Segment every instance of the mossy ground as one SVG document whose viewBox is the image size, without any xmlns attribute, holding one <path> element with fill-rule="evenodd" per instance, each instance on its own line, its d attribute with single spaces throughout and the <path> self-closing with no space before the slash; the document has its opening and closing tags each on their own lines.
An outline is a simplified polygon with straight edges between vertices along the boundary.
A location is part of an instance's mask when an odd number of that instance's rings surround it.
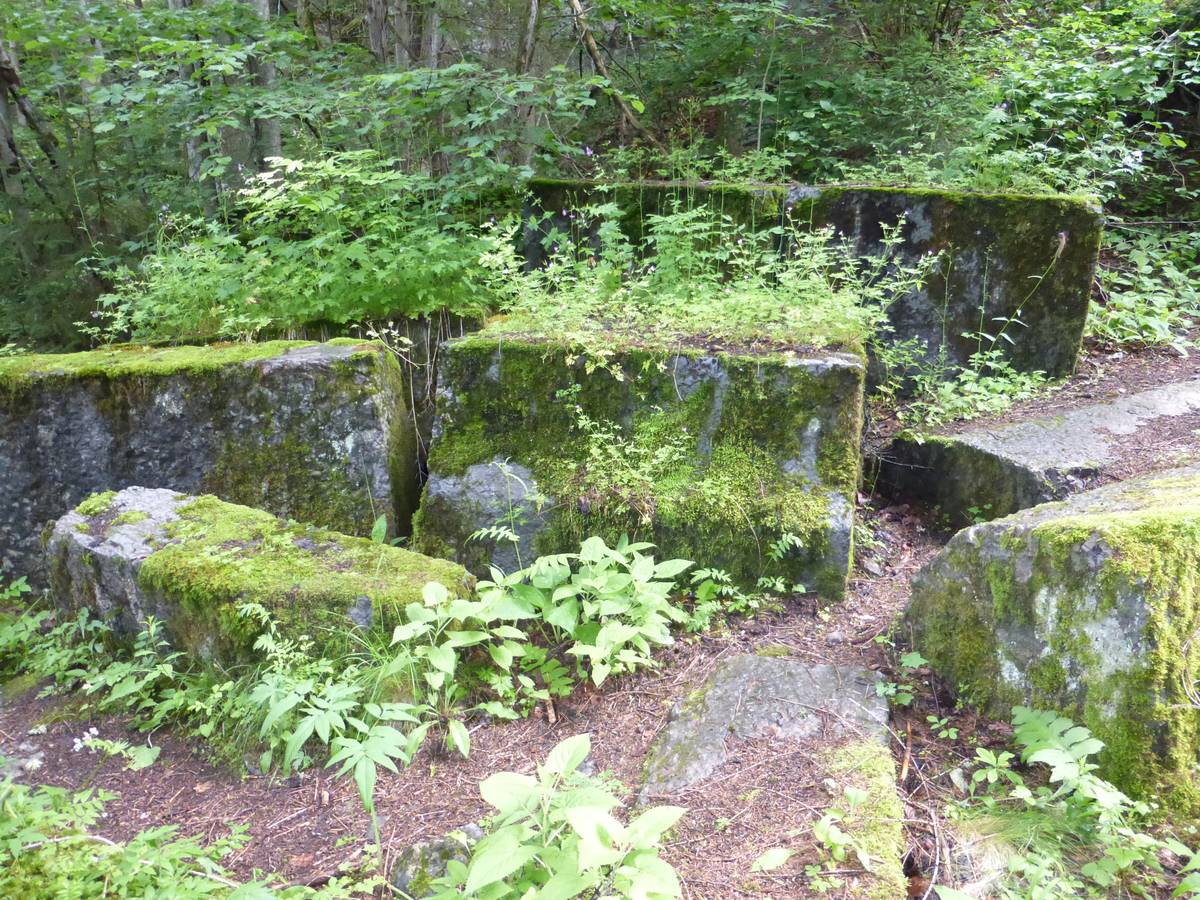
<svg viewBox="0 0 1200 900">
<path fill-rule="evenodd" d="M 842 817 L 839 826 L 854 838 L 857 844 L 870 858 L 870 878 L 850 895 L 868 900 L 892 900 L 906 895 L 908 883 L 901 866 L 906 850 L 904 827 L 905 812 L 898 791 L 894 758 L 885 744 L 871 740 L 855 740 L 822 753 L 821 765 L 841 788 L 852 787 L 867 793 L 866 801 L 853 805 L 845 801 L 834 805 Z"/>
<path fill-rule="evenodd" d="M 277 618 L 285 634 L 307 633 L 324 646 L 344 644 L 351 627 L 348 612 L 365 596 L 374 610 L 373 627 L 385 628 L 399 621 L 398 613 L 406 604 L 420 601 L 421 590 L 428 581 L 440 581 L 456 593 L 470 589 L 470 578 L 458 565 L 428 558 L 402 549 L 283 520 L 262 511 L 230 504 L 206 495 L 179 508 L 179 520 L 169 525 L 166 543 L 144 560 L 138 576 L 141 588 L 167 599 L 178 611 L 166 625 L 179 647 L 206 655 L 244 652 L 256 629 L 235 610 L 239 603 L 259 603 Z"/>
<path fill-rule="evenodd" d="M 434 475 L 457 476 L 471 467 L 509 458 L 533 471 L 538 489 L 552 500 L 549 526 L 537 537 L 538 552 L 564 552 L 592 533 L 613 540 L 622 533 L 656 542 L 663 556 L 683 556 L 729 570 L 750 587 L 768 568 L 771 543 L 787 532 L 798 536 L 804 547 L 787 552 L 777 574 L 809 577 L 808 586 L 836 596 L 844 589 L 845 570 L 823 569 L 832 493 L 851 498 L 858 487 L 862 368 L 852 364 L 824 372 L 788 365 L 784 360 L 691 351 L 673 354 L 644 350 L 628 351 L 593 372 L 561 346 L 498 339 L 494 332 L 486 331 L 452 343 L 443 361 L 442 383 L 450 385 L 455 398 L 443 409 L 443 434 L 431 450 L 429 465 Z M 454 511 L 427 495 L 417 531 L 417 547 L 429 553 L 459 552 L 466 541 Z"/>
<path fill-rule="evenodd" d="M 1102 775 L 1133 796 L 1162 795 L 1170 812 L 1188 815 L 1200 812 L 1200 784 L 1194 776 L 1200 749 L 1200 711 L 1192 706 L 1182 688 L 1200 678 L 1200 650 L 1192 638 L 1200 626 L 1200 478 L 1151 480 L 1115 499 L 1110 509 L 1087 509 L 1072 515 L 1067 504 L 1047 504 L 1041 518 L 1025 527 L 1013 527 L 997 540 L 955 538 L 933 577 L 915 592 L 909 619 L 916 629 L 917 647 L 962 694 L 1005 719 L 1015 703 L 1059 710 L 1091 729 L 1106 745 L 1100 756 Z"/>
</svg>

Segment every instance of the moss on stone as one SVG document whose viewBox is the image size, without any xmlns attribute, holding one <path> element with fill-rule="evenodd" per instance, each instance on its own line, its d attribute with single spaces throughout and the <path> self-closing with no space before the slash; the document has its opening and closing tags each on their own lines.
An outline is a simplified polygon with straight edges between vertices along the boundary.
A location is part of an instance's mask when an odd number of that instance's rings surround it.
<svg viewBox="0 0 1200 900">
<path fill-rule="evenodd" d="M 51 378 L 164 376 L 184 372 L 213 372 L 232 364 L 257 361 L 277 356 L 290 349 L 312 345 L 303 341 L 271 341 L 262 343 L 231 343 L 197 346 L 159 347 L 128 345 L 70 354 L 22 354 L 0 359 L 0 390 L 13 393 L 39 379 Z"/>
<path fill-rule="evenodd" d="M 430 451 L 429 470 L 436 476 L 461 476 L 472 467 L 507 459 L 530 468 L 538 489 L 552 500 L 549 525 L 536 537 L 537 552 L 565 552 L 593 533 L 614 541 L 622 534 L 655 542 L 663 556 L 685 556 L 728 571 L 750 587 L 765 570 L 771 543 L 786 533 L 798 536 L 804 547 L 778 563 L 778 573 L 839 597 L 847 574 L 835 566 L 812 577 L 827 549 L 832 493 L 852 499 L 859 483 L 862 371 L 854 365 L 822 374 L 791 365 L 723 352 L 627 350 L 609 360 L 616 371 L 588 368 L 561 344 L 520 342 L 488 330 L 448 344 L 440 381 L 454 393 L 443 407 L 443 431 Z M 455 513 L 434 496 L 427 496 L 415 528 L 418 549 L 433 554 L 452 553 L 466 563 L 465 535 L 456 533 Z M 479 524 L 462 523 L 468 532 Z"/>
<path fill-rule="evenodd" d="M 93 494 L 80 503 L 74 510 L 81 515 L 92 517 L 100 516 L 109 510 L 117 491 L 109 490 Z"/>
<path fill-rule="evenodd" d="M 146 520 L 148 516 L 146 513 L 139 510 L 129 510 L 120 514 L 113 519 L 112 524 L 114 526 L 133 524 Z"/>
<path fill-rule="evenodd" d="M 240 603 L 256 603 L 271 611 L 286 634 L 307 633 L 324 645 L 344 643 L 351 624 L 349 613 L 366 599 L 374 617 L 370 627 L 385 629 L 399 621 L 399 612 L 406 604 L 420 601 L 422 587 L 429 581 L 440 581 L 454 593 L 465 594 L 473 582 L 461 567 L 443 560 L 435 560 L 395 547 L 279 519 L 267 513 L 203 496 L 179 508 L 177 520 L 168 526 L 168 540 L 144 560 L 138 576 L 142 589 L 168 600 L 177 609 L 166 625 L 178 647 L 203 656 L 235 656 L 245 653 L 256 629 L 235 610 Z"/>
<path fill-rule="evenodd" d="M 908 883 L 903 871 L 902 862 L 906 849 L 903 824 L 904 809 L 897 790 L 895 763 L 887 747 L 878 741 L 858 739 L 825 752 L 822 757 L 823 766 L 841 787 L 852 786 L 867 793 L 867 798 L 857 806 L 842 802 L 835 805 L 835 810 L 842 815 L 840 825 L 870 857 L 870 876 L 849 895 L 867 900 L 889 900 L 905 896 Z"/>
<path fill-rule="evenodd" d="M 1192 776 L 1200 753 L 1200 712 L 1191 706 L 1181 687 L 1200 678 L 1200 650 L 1191 639 L 1200 626 L 1200 479 L 1152 479 L 1074 511 L 1072 502 L 1052 504 L 960 534 L 915 591 L 908 617 L 915 629 L 917 646 L 939 672 L 994 715 L 1007 718 L 1014 703 L 1058 710 L 1086 726 L 1106 745 L 1099 757 L 1103 776 L 1136 797 L 1161 792 L 1171 810 L 1188 816 L 1200 811 L 1200 791 Z"/>
</svg>

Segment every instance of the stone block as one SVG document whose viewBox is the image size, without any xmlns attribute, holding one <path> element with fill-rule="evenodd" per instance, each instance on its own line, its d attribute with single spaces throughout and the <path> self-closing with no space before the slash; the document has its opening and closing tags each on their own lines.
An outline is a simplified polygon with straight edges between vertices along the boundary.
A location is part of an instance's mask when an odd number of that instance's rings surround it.
<svg viewBox="0 0 1200 900">
<path fill-rule="evenodd" d="M 41 582 L 39 536 L 45 527 L 90 494 L 134 484 L 216 496 L 347 533 L 369 534 L 376 516 L 386 514 L 402 533 L 410 523 L 418 486 L 415 436 L 397 363 L 379 345 L 352 341 L 317 343 L 278 341 L 269 343 L 167 348 L 128 347 L 65 355 L 21 355 L 0 360 L 0 569 Z"/>
<path fill-rule="evenodd" d="M 979 193 L 935 189 L 870 186 L 830 186 L 703 184 L 660 182 L 601 184 L 597 182 L 535 179 L 530 184 L 531 199 L 526 208 L 525 255 L 532 265 L 538 264 L 548 251 L 543 242 L 552 228 L 570 234 L 573 224 L 571 212 L 583 206 L 607 202 L 618 206 L 622 230 L 637 244 L 645 237 L 645 216 L 670 212 L 677 204 L 685 209 L 706 206 L 751 229 L 769 228 L 789 222 L 805 227 L 831 226 L 862 255 L 879 251 L 885 227 L 903 223 L 898 258 L 911 262 L 931 252 L 943 254 L 943 264 L 922 289 L 896 299 L 888 311 L 896 340 L 917 339 L 931 360 L 943 352 L 950 363 L 966 363 L 978 344 L 965 334 L 999 327 L 994 320 L 1019 316 L 1025 326 L 1007 329 L 1013 345 L 1003 344 L 1020 371 L 1041 370 L 1056 378 L 1073 372 L 1084 327 L 1103 223 L 1099 210 L 1083 199 L 1068 196 Z"/>
<path fill-rule="evenodd" d="M 759 576 L 780 577 L 834 598 L 843 595 L 850 565 L 855 494 L 859 479 L 864 363 L 860 355 L 838 352 L 776 352 L 759 354 L 694 350 L 621 349 L 596 368 L 553 339 L 511 337 L 491 329 L 448 343 L 441 359 L 439 417 L 413 540 L 420 551 L 457 560 L 479 575 L 495 564 L 509 572 L 540 554 L 574 551 L 585 537 L 598 533 L 611 543 L 622 534 L 655 543 L 661 557 L 682 557 L 729 571 L 740 584 L 753 588 Z M 477 530 L 500 524 L 519 539 L 469 538 Z"/>
<path fill-rule="evenodd" d="M 1200 379 L 1164 385 L 1106 401 L 1079 406 L 1054 415 L 995 425 L 969 425 L 950 433 L 902 433 L 878 457 L 880 491 L 903 498 L 914 497 L 937 506 L 956 526 L 1007 515 L 1031 506 L 1063 498 L 1105 478 L 1116 467 L 1124 463 L 1126 442 L 1141 440 L 1143 429 L 1169 427 L 1193 432 L 1200 428 Z M 1192 456 L 1200 455 L 1200 440 L 1192 440 Z"/>
<path fill-rule="evenodd" d="M 255 603 L 271 612 L 285 636 L 310 635 L 319 646 L 346 647 L 349 632 L 374 629 L 385 635 L 404 619 L 400 613 L 408 603 L 420 603 L 424 584 L 437 580 L 459 596 L 469 593 L 475 581 L 459 566 L 384 544 L 278 518 L 267 512 L 224 502 L 212 496 L 186 496 L 166 489 L 131 488 L 93 495 L 55 523 L 46 548 L 53 601 L 69 610 L 86 608 L 126 636 L 138 633 L 151 615 L 161 622 L 170 644 L 198 659 L 230 662 L 245 659 L 260 628 L 254 620 L 238 614 L 239 603 Z"/>
<path fill-rule="evenodd" d="M 1194 775 L 1200 744 L 1200 712 L 1187 697 L 1200 675 L 1200 643 L 1193 639 L 1200 625 L 1200 466 L 1189 466 L 1088 491 L 961 531 L 916 578 L 903 630 L 951 688 L 992 716 L 1008 720 L 1014 705 L 1055 710 L 1088 727 L 1106 746 L 1100 756 L 1101 774 L 1132 795 L 1161 790 L 1180 811 L 1200 811 Z"/>
</svg>

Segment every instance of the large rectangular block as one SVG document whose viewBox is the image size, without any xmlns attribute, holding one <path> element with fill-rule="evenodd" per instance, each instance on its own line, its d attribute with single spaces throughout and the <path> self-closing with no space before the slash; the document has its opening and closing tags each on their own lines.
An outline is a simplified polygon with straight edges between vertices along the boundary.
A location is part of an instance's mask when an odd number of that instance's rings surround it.
<svg viewBox="0 0 1200 900">
<path fill-rule="evenodd" d="M 212 496 L 186 496 L 170 490 L 131 487 L 90 497 L 55 523 L 46 548 L 55 603 L 70 610 L 85 608 L 127 637 L 139 632 L 153 615 L 174 647 L 198 659 L 235 663 L 248 658 L 261 623 L 238 612 L 239 604 L 254 603 L 269 611 L 286 637 L 310 636 L 317 646 L 345 650 L 354 631 L 373 631 L 382 637 L 403 620 L 406 605 L 422 602 L 422 589 L 430 580 L 443 584 L 454 595 L 467 596 L 475 583 L 460 566 L 377 542 L 280 519 L 264 511 L 223 502 Z"/>
<path fill-rule="evenodd" d="M 859 354 L 838 352 L 733 353 L 704 350 L 621 349 L 589 373 L 589 363 L 554 339 L 511 336 L 494 328 L 447 343 L 439 372 L 439 416 L 414 537 L 417 550 L 458 560 L 478 574 L 494 563 L 509 572 L 539 554 L 577 550 L 581 538 L 597 533 L 612 541 L 623 533 L 656 543 L 660 556 L 683 557 L 730 571 L 739 582 L 752 588 L 758 578 L 778 576 L 835 598 L 844 592 L 851 555 L 853 508 L 859 477 L 864 362 Z M 510 529 L 519 540 L 469 537 L 476 530 L 498 525 Z"/>
<path fill-rule="evenodd" d="M 1088 728 L 1106 745 L 1099 758 L 1102 775 L 1136 797 L 1160 791 L 1169 811 L 1193 817 L 1200 808 L 1200 784 L 1196 776 L 1200 747 L 1200 708 L 1195 704 L 1200 657 L 1200 466 L 1189 466 L 1109 485 L 960 531 L 915 580 L 903 630 L 947 684 L 992 717 L 1008 718 L 1014 705 L 1059 711 Z"/>
<path fill-rule="evenodd" d="M 378 345 L 353 341 L 318 343 L 277 341 L 271 343 L 169 348 L 126 347 L 67 355 L 22 355 L 0 360 L 0 568 L 40 580 L 40 536 L 45 527 L 91 493 L 134 485 L 203 493 L 351 534 L 367 534 L 378 514 L 407 527 L 415 502 L 417 480 L 415 438 L 396 361 Z"/>
<path fill-rule="evenodd" d="M 646 216 L 705 206 L 745 227 L 759 230 L 790 223 L 802 227 L 832 226 L 861 255 L 880 251 L 885 227 L 902 224 L 897 258 L 910 263 L 929 253 L 942 253 L 942 264 L 922 289 L 897 298 L 888 311 L 896 340 L 917 339 L 931 360 L 943 352 L 950 363 L 965 363 L 979 345 L 969 334 L 1000 329 L 996 320 L 1018 317 L 1025 325 L 1013 325 L 1005 331 L 1013 343 L 1001 342 L 1019 371 L 1041 370 L 1054 377 L 1072 373 L 1083 333 L 1103 222 L 1100 211 L 1083 199 L 1068 196 L 979 193 L 923 188 L 864 186 L 737 185 L 666 182 L 600 184 L 596 182 L 537 179 L 530 182 L 531 199 L 526 209 L 525 254 L 531 264 L 538 264 L 547 252 L 542 243 L 552 228 L 569 234 L 579 221 L 572 213 L 583 206 L 612 202 L 618 209 L 621 229 L 637 245 L 647 236 Z"/>
</svg>

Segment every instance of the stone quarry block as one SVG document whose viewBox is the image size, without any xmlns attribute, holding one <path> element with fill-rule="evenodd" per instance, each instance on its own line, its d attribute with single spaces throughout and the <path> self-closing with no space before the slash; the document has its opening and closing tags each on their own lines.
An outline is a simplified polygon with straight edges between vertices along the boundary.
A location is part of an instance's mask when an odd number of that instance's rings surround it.
<svg viewBox="0 0 1200 900">
<path fill-rule="evenodd" d="M 320 645 L 338 645 L 356 628 L 386 631 L 403 619 L 398 613 L 409 603 L 420 602 L 424 584 L 437 580 L 459 596 L 470 592 L 475 581 L 459 566 L 384 544 L 278 518 L 267 512 L 224 502 L 212 496 L 187 496 L 165 489 L 133 487 L 92 496 L 55 523 L 46 550 L 54 601 L 67 609 L 87 608 L 125 635 L 137 634 L 151 615 L 163 623 L 166 638 L 177 648 L 203 660 L 237 661 L 246 654 L 259 630 L 256 622 L 237 613 L 239 603 L 257 603 L 271 611 L 286 635 L 308 634 Z"/>
<path fill-rule="evenodd" d="M 324 344 L 278 341 L 269 343 L 167 348 L 128 347 L 65 355 L 22 355 L 0 360 L 0 569 L 41 580 L 39 535 L 47 525 L 90 494 L 133 484 L 212 494 L 347 533 L 368 534 L 376 517 L 384 514 L 404 532 L 410 522 L 418 488 L 415 438 L 397 363 L 377 344 L 341 340 Z"/>
<path fill-rule="evenodd" d="M 965 363 L 977 347 L 976 339 L 964 336 L 1019 314 L 1026 327 L 1009 327 L 1011 361 L 1021 371 L 1041 370 L 1056 378 L 1073 372 L 1086 318 L 1103 221 L 1099 210 L 1083 199 L 1058 195 L 986 194 L 933 189 L 860 186 L 741 185 L 657 182 L 609 184 L 583 181 L 533 179 L 526 211 L 525 253 L 531 264 L 538 264 L 547 252 L 543 242 L 552 229 L 571 234 L 574 209 L 607 201 L 619 207 L 621 229 L 636 243 L 645 236 L 645 216 L 670 212 L 677 203 L 684 209 L 707 206 L 750 228 L 768 228 L 786 222 L 834 227 L 861 254 L 879 251 L 884 227 L 903 221 L 899 259 L 912 261 L 930 252 L 943 252 L 944 264 L 921 290 L 897 299 L 889 311 L 896 340 L 918 339 L 931 359 L 943 351 L 950 362 Z"/>
<path fill-rule="evenodd" d="M 1123 461 L 1125 445 L 1143 429 L 1166 420 L 1179 420 L 1190 429 L 1200 429 L 1200 380 L 1169 384 L 1116 399 L 1082 406 L 1052 416 L 993 426 L 969 427 L 951 434 L 900 434 L 878 458 L 880 490 L 898 496 L 919 498 L 935 505 L 957 525 L 1003 516 L 1045 502 L 1061 499 L 1102 478 Z M 1200 456 L 1200 438 L 1192 442 L 1194 455 Z"/>
<path fill-rule="evenodd" d="M 877 673 L 852 668 L 809 664 L 797 661 L 742 653 L 721 664 L 706 683 L 680 706 L 650 752 L 645 768 L 642 798 L 684 790 L 712 776 L 727 759 L 726 739 L 732 737 L 744 740 L 769 735 L 785 739 L 800 740 L 833 733 L 874 741 L 887 753 L 888 704 L 876 691 Z"/>
<path fill-rule="evenodd" d="M 915 580 L 904 628 L 912 630 L 913 644 L 953 689 L 994 717 L 1009 719 L 1014 704 L 1056 710 L 1087 726 L 1106 746 L 1100 757 L 1103 775 L 1128 792 L 1139 794 L 1158 789 L 1171 797 L 1172 808 L 1185 812 L 1200 809 L 1194 775 L 1200 744 L 1200 711 L 1191 705 L 1184 688 L 1200 677 L 1200 642 L 1192 640 L 1200 624 L 1200 466 L 1190 466 L 1089 491 L 960 531 Z"/>
<path fill-rule="evenodd" d="M 744 654 L 723 662 L 699 690 L 678 705 L 647 757 L 640 801 L 646 803 L 702 785 L 707 779 L 719 776 L 738 740 L 769 737 L 813 748 L 806 761 L 812 780 L 865 791 L 866 798 L 858 807 L 839 808 L 840 824 L 870 856 L 870 870 L 848 882 L 846 896 L 882 900 L 903 896 L 907 883 L 900 864 L 904 855 L 903 808 L 897 789 L 895 765 L 888 740 L 888 704 L 876 690 L 879 674 L 859 668 L 808 664 L 801 661 Z"/>
<path fill-rule="evenodd" d="M 760 576 L 778 576 L 835 598 L 843 594 L 850 564 L 854 502 L 860 473 L 859 451 L 864 365 L 861 355 L 840 352 L 744 354 L 688 350 L 624 349 L 589 374 L 585 360 L 553 339 L 513 338 L 486 331 L 448 343 L 441 363 L 439 419 L 414 537 L 417 550 L 454 559 L 480 575 L 492 564 L 509 571 L 541 554 L 577 550 L 582 539 L 596 533 L 613 542 L 622 534 L 656 543 L 662 557 L 682 557 L 729 571 L 739 582 L 753 586 Z M 470 538 L 474 531 L 502 524 L 520 539 Z M 776 545 L 788 533 L 799 542 Z"/>
</svg>

